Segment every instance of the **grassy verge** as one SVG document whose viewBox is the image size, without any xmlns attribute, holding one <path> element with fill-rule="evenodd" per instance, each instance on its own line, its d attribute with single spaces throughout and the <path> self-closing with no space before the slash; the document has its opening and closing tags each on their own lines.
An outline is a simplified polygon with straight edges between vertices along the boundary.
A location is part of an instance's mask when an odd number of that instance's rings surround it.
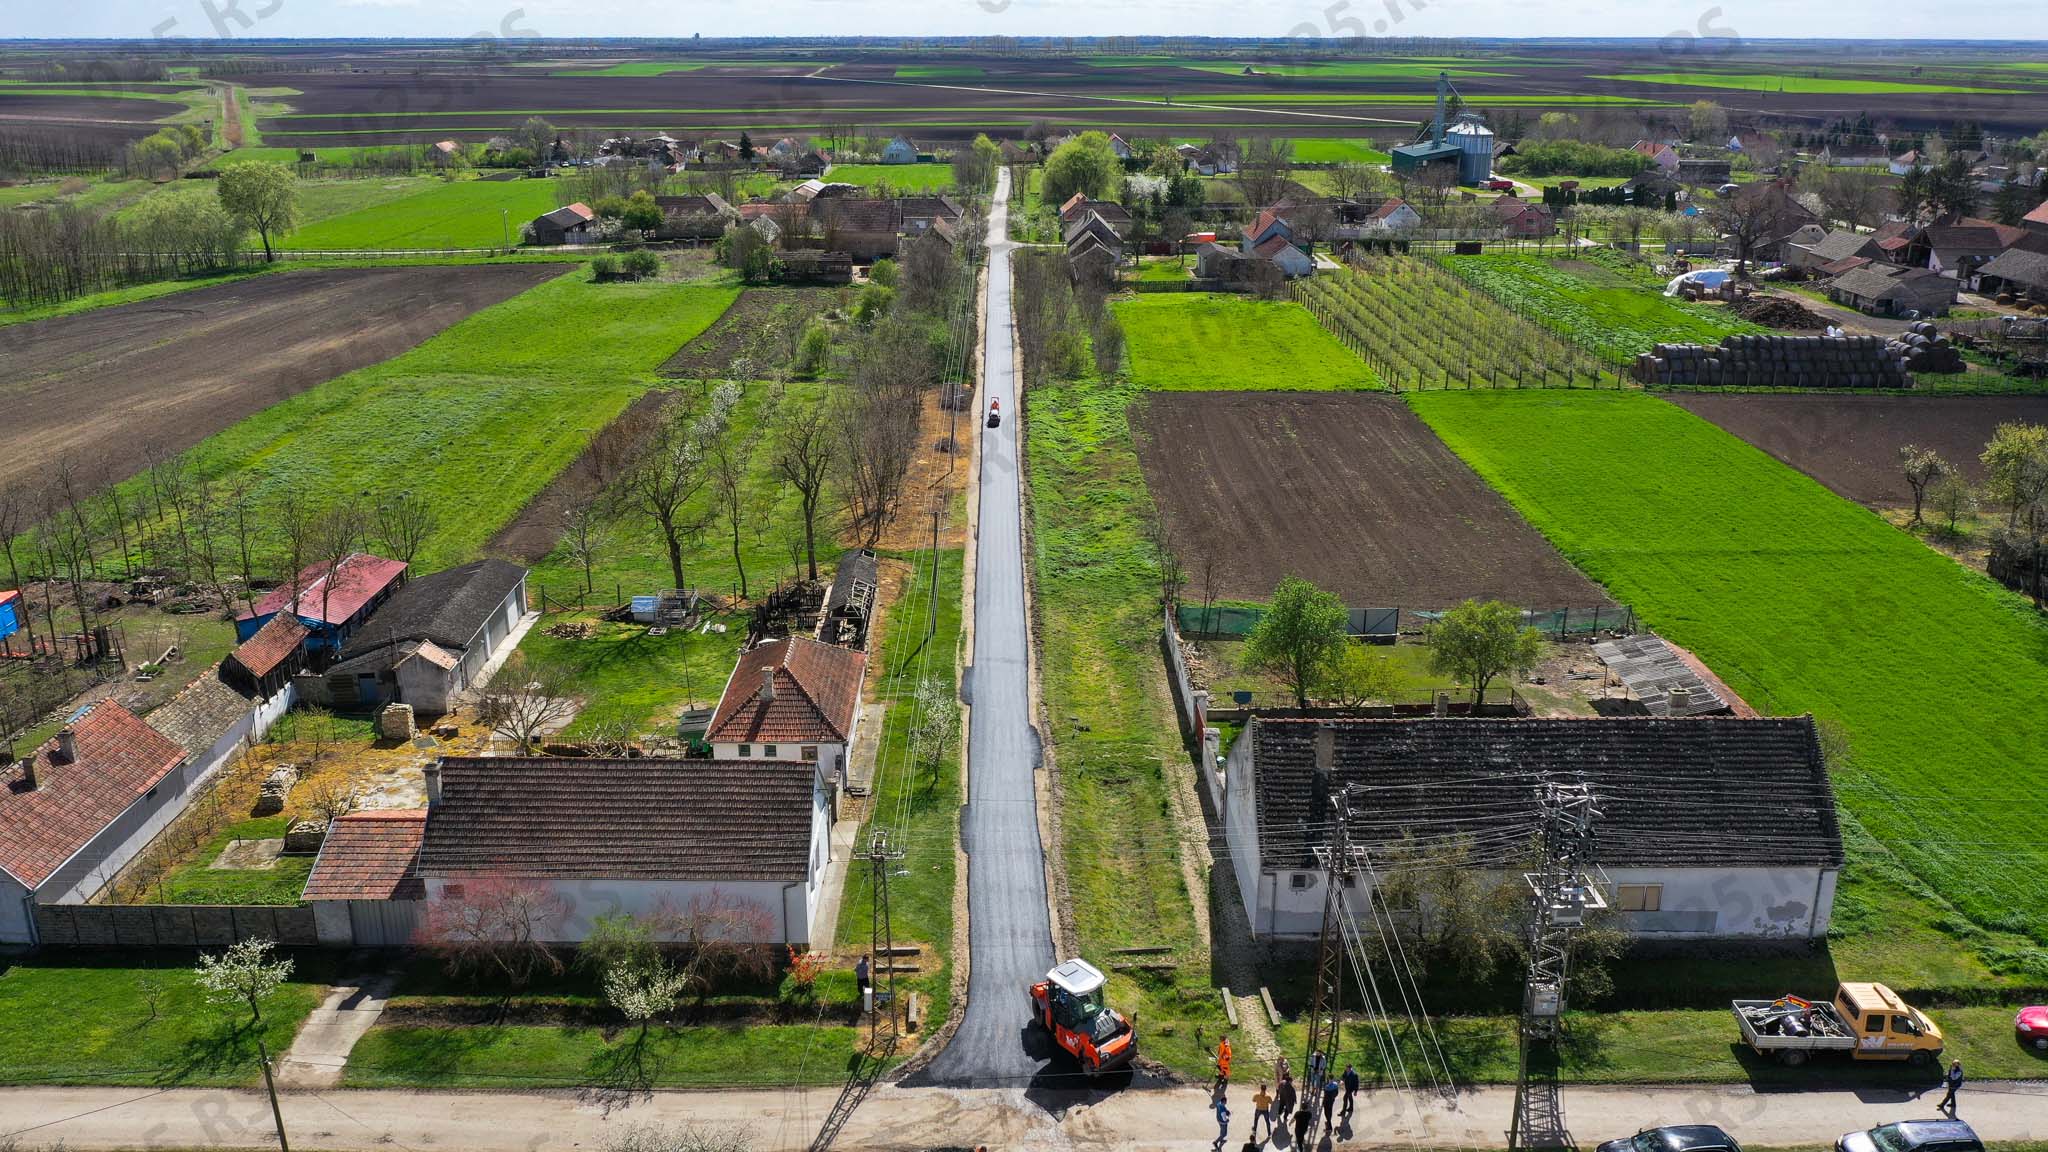
<svg viewBox="0 0 2048 1152">
<path fill-rule="evenodd" d="M 2048 741 L 2048 720 L 2032 703 L 2048 690 L 2048 630 L 2025 602 L 1709 423 L 1651 396 L 1556 393 L 1419 393 L 1410 403 L 1450 445 L 1586 572 L 1661 632 L 1698 653 L 1739 693 L 1767 714 L 1813 713 L 1845 734 L 1852 756 L 1836 761 L 1839 800 L 1907 870 L 1981 927 L 2048 941 L 2047 854 L 2020 798 L 2033 787 L 2025 767 Z M 2048 955 L 2032 947 L 2006 962 L 2048 972 Z M 1672 477 L 1713 477 L 1710 499 Z"/>
<path fill-rule="evenodd" d="M 111 953 L 47 950 L 35 956 L 12 960 L 0 969 L 0 1084 L 222 1085 L 247 1086 L 260 1082 L 255 1031 L 235 1025 L 246 1020 L 246 1011 L 225 1010 L 209 1003 L 193 977 L 194 952 Z M 338 956 L 307 950 L 296 955 L 294 976 L 266 1006 L 262 1037 L 272 1054 L 285 1052 L 305 1016 L 320 1003 L 323 983 L 333 978 Z"/>
<path fill-rule="evenodd" d="M 1110 1000 L 1141 1018 L 1147 1055 L 1190 1075 L 1201 1075 L 1207 1059 L 1196 1029 L 1213 1036 L 1226 1022 L 1211 980 L 1194 917 L 1208 914 L 1186 890 L 1165 763 L 1184 756 L 1158 658 L 1158 572 L 1143 527 L 1150 501 L 1131 439 L 1128 409 L 1144 395 L 1133 383 L 1088 381 L 1038 385 L 1027 394 L 1028 470 L 1041 669 L 1052 756 L 1062 791 L 1060 849 L 1081 953 L 1100 958 L 1112 947 L 1169 947 L 1179 966 L 1171 976 L 1111 973 Z"/>
<path fill-rule="evenodd" d="M 856 844 L 864 847 L 873 831 L 884 828 L 905 855 L 889 885 L 894 938 L 924 946 L 923 972 L 907 984 L 929 1001 L 928 1021 L 944 1021 L 949 1007 L 958 812 L 963 799 L 957 759 L 937 768 L 915 763 L 909 751 L 910 733 L 917 720 L 914 704 L 920 674 L 956 689 L 962 613 L 962 550 L 940 549 L 934 584 L 931 552 L 903 557 L 918 566 L 910 584 L 890 609 L 882 641 L 868 671 L 877 699 L 888 706 L 878 749 L 873 795 Z M 866 952 L 872 940 L 873 877 L 867 863 L 856 859 L 849 865 L 838 925 L 838 946 L 849 955 Z M 936 597 L 936 627 L 927 635 Z"/>
<path fill-rule="evenodd" d="M 1126 332 L 1131 378 L 1144 390 L 1330 390 L 1375 389 L 1383 386 L 1369 368 L 1316 322 L 1315 318 L 1298 303 L 1253 300 L 1235 295 L 1185 292 L 1144 295 L 1112 305 Z"/>
<path fill-rule="evenodd" d="M 637 1028 L 559 1027 L 536 1026 L 378 1027 L 366 1034 L 353 1051 L 343 1081 L 349 1087 L 536 1089 L 548 1087 L 586 1087 L 631 1092 L 653 1087 L 769 1087 L 842 1082 L 850 1072 L 866 1031 L 852 1026 L 757 1025 L 653 1027 L 643 1037 Z"/>
</svg>

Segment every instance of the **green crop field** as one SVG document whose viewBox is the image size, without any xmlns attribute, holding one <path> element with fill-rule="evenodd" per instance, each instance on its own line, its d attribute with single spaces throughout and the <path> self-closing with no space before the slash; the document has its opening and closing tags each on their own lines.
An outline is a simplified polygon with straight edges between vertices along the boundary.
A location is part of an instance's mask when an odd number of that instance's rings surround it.
<svg viewBox="0 0 2048 1152">
<path fill-rule="evenodd" d="M 1435 79 L 1439 72 L 1448 70 L 1454 78 L 1471 77 L 1498 77 L 1505 73 L 1475 70 L 1441 63 L 1412 61 L 1352 61 L 1299 64 L 1250 63 L 1207 63 L 1185 65 L 1195 70 L 1213 73 L 1241 75 L 1248 66 L 1259 76 L 1273 76 L 1295 78 L 1376 80 L 1389 79 Z"/>
<path fill-rule="evenodd" d="M 1371 164 L 1387 164 L 1390 160 L 1389 154 L 1376 148 L 1371 139 L 1329 138 L 1297 138 L 1292 141 L 1294 160 L 1304 163 L 1330 163 L 1351 162 Z"/>
<path fill-rule="evenodd" d="M 910 65 L 897 68 L 893 74 L 898 79 L 937 79 L 941 80 L 980 79 L 985 77 L 986 71 L 980 67 L 957 65 Z"/>
<path fill-rule="evenodd" d="M 407 489 L 429 502 L 439 522 L 417 562 L 424 571 L 467 560 L 636 396 L 655 383 L 654 371 L 679 347 L 711 324 L 736 299 L 737 288 L 718 284 L 594 285 L 580 269 L 472 316 L 398 358 L 336 378 L 267 409 L 198 444 L 187 456 L 198 473 L 217 479 L 247 476 L 262 502 L 289 488 L 317 500 L 338 490 L 374 496 Z"/>
<path fill-rule="evenodd" d="M 653 77 L 672 73 L 693 71 L 706 67 L 706 61 L 629 61 L 598 69 L 584 69 L 562 70 L 551 72 L 551 76 L 588 78 L 595 77 Z"/>
<path fill-rule="evenodd" d="M 910 164 L 833 164 L 824 179 L 869 187 L 886 183 L 890 188 L 898 190 L 947 189 L 954 183 L 951 165 L 942 163 L 914 163 Z"/>
<path fill-rule="evenodd" d="M 2014 89 L 1973 87 L 1864 79 L 1853 77 L 1819 77 L 1772 73 L 1751 73 L 1745 74 L 1668 72 L 1664 73 L 1635 73 L 1589 76 L 1594 80 L 1622 81 L 1683 87 L 1831 95 L 1870 94 L 2016 94 Z"/>
<path fill-rule="evenodd" d="M 1383 386 L 1362 361 L 1322 328 L 1308 311 L 1296 303 L 1258 301 L 1235 295 L 1184 292 L 1148 294 L 1113 304 L 1126 335 L 1131 379 L 1146 390 L 1337 390 L 1376 389 Z"/>
<path fill-rule="evenodd" d="M 1738 693 L 1768 715 L 1811 713 L 1842 730 L 1853 756 L 1834 765 L 1840 802 L 1910 870 L 1977 923 L 2048 940 L 2048 847 L 2038 829 L 2040 749 L 2048 748 L 2048 628 L 2025 601 L 1717 427 L 1655 397 L 1636 393 L 1504 392 L 1417 394 L 1409 402 L 1443 439 L 1579 566 L 1656 630 L 1696 652 Z"/>
<path fill-rule="evenodd" d="M 1598 262 L 1554 259 L 1529 253 L 1446 257 L 1444 263 L 1460 276 L 1504 302 L 1616 364 L 1625 365 L 1657 342 L 1717 343 L 1724 335 L 1765 331 L 1718 307 L 1669 298 L 1645 281 Z"/>
<path fill-rule="evenodd" d="M 312 223 L 287 237 L 283 246 L 288 250 L 314 251 L 356 249 L 496 247 L 519 243 L 520 227 L 533 218 L 557 207 L 553 183 L 545 180 L 484 181 L 472 180 L 429 185 L 415 194 Z"/>
</svg>

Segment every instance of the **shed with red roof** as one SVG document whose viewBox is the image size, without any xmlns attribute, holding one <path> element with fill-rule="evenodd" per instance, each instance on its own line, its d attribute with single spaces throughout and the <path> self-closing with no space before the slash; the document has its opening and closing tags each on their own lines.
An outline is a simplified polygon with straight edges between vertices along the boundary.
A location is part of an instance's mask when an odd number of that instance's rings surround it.
<svg viewBox="0 0 2048 1152">
<path fill-rule="evenodd" d="M 307 631 L 303 644 L 309 655 L 330 655 L 339 650 L 381 604 L 387 600 L 404 584 L 408 566 L 403 562 L 358 552 L 331 566 L 324 561 L 307 566 L 294 581 L 273 590 L 236 618 L 238 641 L 250 641 L 272 618 L 289 607 Z"/>
</svg>

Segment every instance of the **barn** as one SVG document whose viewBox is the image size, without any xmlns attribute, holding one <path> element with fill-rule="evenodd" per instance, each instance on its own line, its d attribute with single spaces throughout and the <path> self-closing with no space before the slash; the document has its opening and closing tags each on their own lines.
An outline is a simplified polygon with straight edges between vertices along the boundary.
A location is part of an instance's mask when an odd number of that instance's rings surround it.
<svg viewBox="0 0 2048 1152">
<path fill-rule="evenodd" d="M 1391 854 L 1442 851 L 1462 867 L 1500 878 L 1516 873 L 1534 825 L 1537 785 L 1546 780 L 1589 784 L 1599 811 L 1591 854 L 1619 926 L 1639 939 L 1824 939 L 1844 850 L 1829 780 L 1814 720 L 1802 718 L 1426 719 L 1307 719 L 1259 717 L 1247 725 L 1230 750 L 1219 783 L 1229 851 L 1250 929 L 1261 939 L 1305 939 L 1319 933 L 1326 892 L 1312 848 L 1327 838 L 1309 833 L 1336 818 L 1338 794 L 1353 787 L 1349 821 L 1353 843 L 1385 859 Z M 1371 885 L 1362 883 L 1355 898 L 1362 916 Z"/>
<path fill-rule="evenodd" d="M 337 706 L 365 707 L 394 702 L 407 704 L 425 716 L 449 712 L 460 693 L 478 685 L 510 647 L 527 612 L 526 569 L 502 560 L 486 559 L 431 574 L 406 583 L 347 644 L 336 663 L 305 687 L 307 697 Z"/>
</svg>

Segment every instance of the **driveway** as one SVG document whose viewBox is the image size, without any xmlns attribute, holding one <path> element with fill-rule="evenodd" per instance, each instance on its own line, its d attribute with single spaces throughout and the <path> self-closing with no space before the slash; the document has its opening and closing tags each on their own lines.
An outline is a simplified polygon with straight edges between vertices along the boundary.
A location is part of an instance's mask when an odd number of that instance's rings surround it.
<svg viewBox="0 0 2048 1152">
<path fill-rule="evenodd" d="M 1004 169 L 993 197 L 984 331 L 984 400 L 999 401 L 1004 418 L 1001 428 L 982 428 L 974 601 L 974 654 L 966 685 L 970 711 L 968 801 L 962 836 L 968 860 L 970 978 L 962 1023 L 946 1048 L 913 1082 L 954 1086 L 1023 1086 L 1045 1071 L 1049 1053 L 1026 1051 L 1031 1035 L 1026 990 L 1054 964 L 1042 847 L 1036 813 L 1035 776 L 1040 755 L 1030 704 L 1018 451 L 1021 417 L 1014 374 L 1010 254 L 1015 246 L 1007 238 L 1008 169 Z"/>
</svg>

